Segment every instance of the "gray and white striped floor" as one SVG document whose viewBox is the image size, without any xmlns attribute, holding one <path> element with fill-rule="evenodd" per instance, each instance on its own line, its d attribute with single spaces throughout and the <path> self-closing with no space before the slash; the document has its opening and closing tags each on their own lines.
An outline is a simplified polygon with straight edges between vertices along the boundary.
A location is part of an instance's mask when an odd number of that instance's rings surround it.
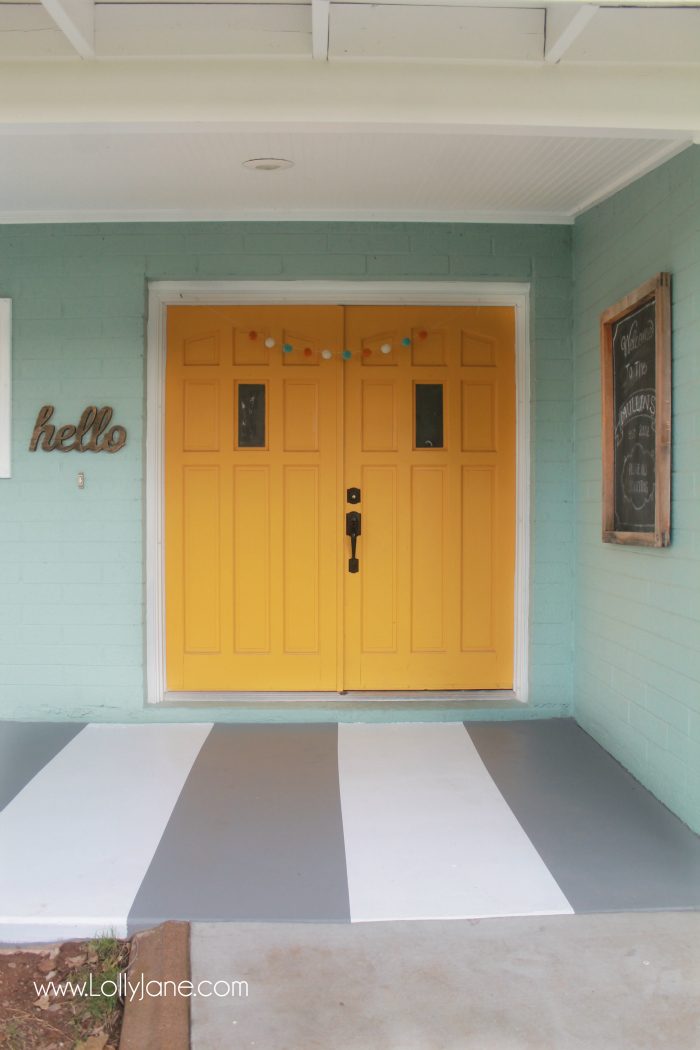
<svg viewBox="0 0 700 1050">
<path fill-rule="evenodd" d="M 205 921 L 359 922 L 398 919 L 442 919 L 700 907 L 700 840 L 570 720 L 490 724 L 284 725 L 163 724 L 139 725 L 0 723 L 0 942 L 49 941 L 110 930 L 119 935 L 172 918 Z"/>
</svg>

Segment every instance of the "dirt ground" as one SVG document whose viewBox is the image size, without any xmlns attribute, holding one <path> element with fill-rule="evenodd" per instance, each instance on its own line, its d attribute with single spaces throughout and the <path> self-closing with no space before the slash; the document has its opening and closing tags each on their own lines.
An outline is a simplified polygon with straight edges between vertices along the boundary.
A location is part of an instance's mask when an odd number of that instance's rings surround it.
<svg viewBox="0 0 700 1050">
<path fill-rule="evenodd" d="M 118 995 L 102 994 L 102 981 L 112 981 L 127 966 L 129 944 L 112 938 L 102 938 L 92 941 L 74 941 L 42 948 L 20 950 L 0 949 L 0 1050 L 114 1050 L 118 1047 L 123 1007 Z M 55 986 L 67 981 L 85 985 L 82 995 L 75 989 L 56 994 Z M 42 995 L 39 986 L 52 982 L 55 988 Z M 106 992 L 111 992 L 111 984 L 106 984 Z M 86 984 L 92 974 L 92 985 Z"/>
</svg>

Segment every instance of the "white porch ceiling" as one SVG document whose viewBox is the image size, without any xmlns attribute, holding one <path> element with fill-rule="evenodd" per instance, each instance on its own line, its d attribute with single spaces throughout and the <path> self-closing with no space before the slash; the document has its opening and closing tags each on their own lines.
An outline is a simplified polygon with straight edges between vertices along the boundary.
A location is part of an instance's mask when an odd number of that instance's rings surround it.
<svg viewBox="0 0 700 1050">
<path fill-rule="evenodd" d="M 577 3 L 518 0 L 345 0 L 154 0 L 103 3 L 92 0 L 0 0 L 0 222 L 86 219 L 305 218 L 564 222 L 700 138 L 700 0 Z M 295 162 L 291 170 L 264 174 L 243 170 L 242 161 L 258 156 L 282 156 Z"/>
<path fill-rule="evenodd" d="M 649 169 L 680 146 L 673 140 L 632 138 L 396 132 L 273 132 L 184 130 L 157 128 L 106 134 L 64 127 L 60 132 L 1 135 L 0 196 L 4 221 L 142 219 L 314 218 L 408 220 L 567 222 L 591 203 Z M 279 172 L 254 172 L 241 167 L 245 159 L 262 156 L 291 158 L 295 167 Z"/>
</svg>

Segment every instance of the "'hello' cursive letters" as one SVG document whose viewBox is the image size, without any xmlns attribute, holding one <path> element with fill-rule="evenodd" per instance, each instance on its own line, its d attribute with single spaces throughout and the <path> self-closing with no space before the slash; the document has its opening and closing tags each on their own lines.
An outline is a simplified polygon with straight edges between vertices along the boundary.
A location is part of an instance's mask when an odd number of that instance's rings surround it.
<svg viewBox="0 0 700 1050">
<path fill-rule="evenodd" d="M 34 452 L 39 447 L 46 452 L 56 450 L 61 452 L 78 451 L 104 452 L 113 453 L 119 451 L 126 443 L 127 432 L 125 428 L 118 425 L 110 426 L 113 410 L 110 406 L 99 408 L 90 405 L 83 412 L 77 425 L 69 424 L 56 428 L 50 421 L 54 412 L 54 405 L 44 405 L 39 411 L 29 446 L 29 451 Z"/>
</svg>

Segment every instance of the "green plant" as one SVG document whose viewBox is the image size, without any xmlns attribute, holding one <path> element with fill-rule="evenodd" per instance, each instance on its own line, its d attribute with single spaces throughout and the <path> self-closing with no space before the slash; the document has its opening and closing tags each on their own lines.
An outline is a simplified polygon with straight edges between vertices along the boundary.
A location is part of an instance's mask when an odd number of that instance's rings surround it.
<svg viewBox="0 0 700 1050">
<path fill-rule="evenodd" d="M 121 1003 L 119 995 L 119 975 L 125 970 L 128 959 L 128 945 L 111 934 L 103 934 L 88 942 L 86 963 L 73 977 L 73 984 L 91 983 L 92 995 L 87 994 L 74 1000 L 74 1022 L 77 1029 L 82 1031 L 89 1022 L 90 1027 L 98 1026 L 109 1033 L 119 1018 Z M 107 985 L 107 991 L 102 991 Z"/>
</svg>

